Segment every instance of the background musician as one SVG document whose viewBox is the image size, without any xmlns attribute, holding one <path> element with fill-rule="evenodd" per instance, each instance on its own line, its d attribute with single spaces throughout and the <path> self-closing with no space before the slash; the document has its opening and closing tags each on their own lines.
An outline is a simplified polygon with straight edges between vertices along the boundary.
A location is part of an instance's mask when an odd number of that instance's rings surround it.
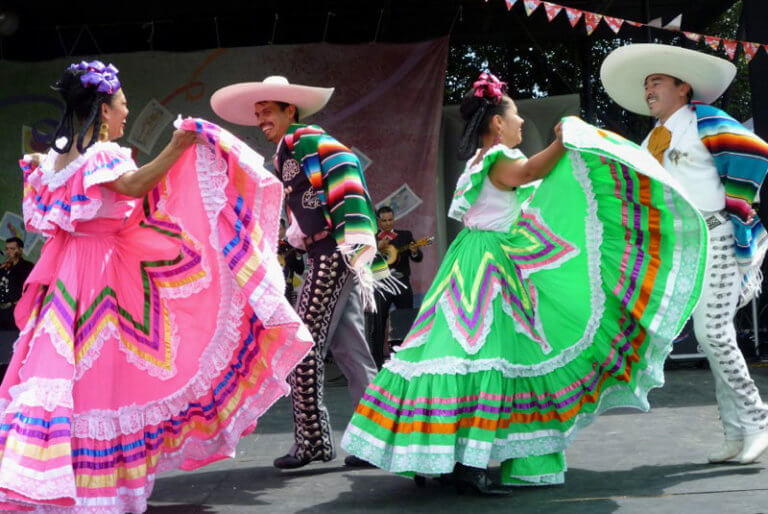
<svg viewBox="0 0 768 514">
<path fill-rule="evenodd" d="M 295 305 L 297 294 L 294 285 L 294 277 L 301 277 L 305 269 L 305 265 L 301 251 L 291 246 L 285 238 L 286 228 L 286 222 L 282 217 L 280 220 L 278 250 L 279 261 L 283 268 L 283 272 L 286 286 L 285 295 L 291 304 Z"/>
<path fill-rule="evenodd" d="M 33 263 L 23 259 L 23 252 L 24 244 L 21 239 L 14 237 L 6 240 L 5 249 L 7 258 L 0 268 L 0 330 L 17 330 L 13 314 L 15 306 L 21 296 L 24 283 L 33 268 Z"/>
<path fill-rule="evenodd" d="M 394 229 L 395 221 L 393 210 L 386 205 L 377 210 L 377 219 L 378 229 L 377 238 L 379 251 L 383 253 L 390 244 L 396 249 L 403 249 L 394 263 L 389 266 L 393 276 L 400 280 L 405 287 L 400 293 L 396 295 L 383 291 L 376 293 L 377 311 L 369 315 L 369 342 L 374 359 L 380 369 L 384 361 L 384 350 L 390 306 L 394 304 L 395 308 L 402 309 L 410 309 L 414 307 L 413 291 L 410 281 L 410 262 L 422 262 L 423 254 L 416 244 L 411 231 Z"/>
</svg>

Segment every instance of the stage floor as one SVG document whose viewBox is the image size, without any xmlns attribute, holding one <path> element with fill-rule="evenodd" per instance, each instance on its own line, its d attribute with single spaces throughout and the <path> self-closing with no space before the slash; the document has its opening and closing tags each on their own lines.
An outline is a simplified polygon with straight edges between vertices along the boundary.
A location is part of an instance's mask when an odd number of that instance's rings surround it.
<svg viewBox="0 0 768 514">
<path fill-rule="evenodd" d="M 261 421 L 256 434 L 241 442 L 236 460 L 221 462 L 194 473 L 173 473 L 158 477 L 149 512 L 154 514 L 239 513 L 355 513 L 359 512 L 402 513 L 477 514 L 490 511 L 522 513 L 559 512 L 574 514 L 644 513 L 747 514 L 768 513 L 768 452 L 759 463 L 748 465 L 706 465 L 706 454 L 721 441 L 712 377 L 708 369 L 682 368 L 668 370 L 665 388 L 652 392 L 650 413 L 624 410 L 611 411 L 579 434 L 567 454 L 569 468 L 564 486 L 520 489 L 510 496 L 499 498 L 457 496 L 453 490 L 431 480 L 424 489 L 417 489 L 412 480 L 373 469 L 352 469 L 343 467 L 343 451 L 333 462 L 314 464 L 292 472 L 280 472 L 271 466 L 273 458 L 285 452 L 291 444 L 289 402 L 283 398 Z M 327 389 L 327 400 L 338 441 L 352 410 L 345 386 L 331 383 Z M 768 363 L 749 366 L 764 398 L 768 401 Z"/>
</svg>

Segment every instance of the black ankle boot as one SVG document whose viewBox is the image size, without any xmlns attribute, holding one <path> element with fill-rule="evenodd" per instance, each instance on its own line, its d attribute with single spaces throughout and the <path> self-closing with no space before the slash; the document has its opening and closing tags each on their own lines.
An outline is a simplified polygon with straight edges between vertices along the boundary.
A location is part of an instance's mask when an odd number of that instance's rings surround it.
<svg viewBox="0 0 768 514">
<path fill-rule="evenodd" d="M 374 468 L 375 466 L 369 462 L 354 455 L 348 455 L 344 460 L 345 467 L 366 468 Z"/>
<path fill-rule="evenodd" d="M 335 451 L 330 454 L 332 455 L 324 455 L 320 452 L 311 457 L 297 457 L 292 451 L 281 457 L 276 458 L 273 462 L 274 467 L 281 469 L 296 469 L 305 466 L 314 461 L 322 461 L 326 462 L 335 459 Z"/>
<path fill-rule="evenodd" d="M 482 495 L 496 496 L 509 495 L 512 491 L 508 488 L 504 488 L 494 485 L 488 476 L 487 471 L 483 469 L 467 466 L 460 463 L 456 463 L 453 474 L 457 494 L 463 494 L 466 492 L 472 492 Z"/>
</svg>

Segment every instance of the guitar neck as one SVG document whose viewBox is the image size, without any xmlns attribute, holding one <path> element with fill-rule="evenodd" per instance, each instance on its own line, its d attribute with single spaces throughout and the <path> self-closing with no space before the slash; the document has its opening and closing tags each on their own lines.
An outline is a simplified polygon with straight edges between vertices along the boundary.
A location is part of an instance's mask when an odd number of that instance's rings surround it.
<svg viewBox="0 0 768 514">
<path fill-rule="evenodd" d="M 409 244 L 401 247 L 397 248 L 397 253 L 401 253 L 409 249 L 410 247 L 410 242 Z M 419 247 L 425 246 L 427 243 L 416 241 L 416 246 Z"/>
</svg>

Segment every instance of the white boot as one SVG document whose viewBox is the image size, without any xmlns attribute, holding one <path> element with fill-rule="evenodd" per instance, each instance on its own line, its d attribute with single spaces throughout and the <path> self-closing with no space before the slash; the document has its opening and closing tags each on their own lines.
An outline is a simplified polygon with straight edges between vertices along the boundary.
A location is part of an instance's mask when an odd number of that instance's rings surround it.
<svg viewBox="0 0 768 514">
<path fill-rule="evenodd" d="M 744 440 L 743 449 L 739 457 L 739 462 L 742 464 L 749 464 L 756 461 L 767 448 L 768 450 L 768 430 L 755 434 L 746 436 Z"/>
<path fill-rule="evenodd" d="M 743 444 L 743 440 L 725 440 L 719 449 L 709 455 L 707 460 L 711 463 L 722 463 L 738 457 L 742 451 Z"/>
</svg>

